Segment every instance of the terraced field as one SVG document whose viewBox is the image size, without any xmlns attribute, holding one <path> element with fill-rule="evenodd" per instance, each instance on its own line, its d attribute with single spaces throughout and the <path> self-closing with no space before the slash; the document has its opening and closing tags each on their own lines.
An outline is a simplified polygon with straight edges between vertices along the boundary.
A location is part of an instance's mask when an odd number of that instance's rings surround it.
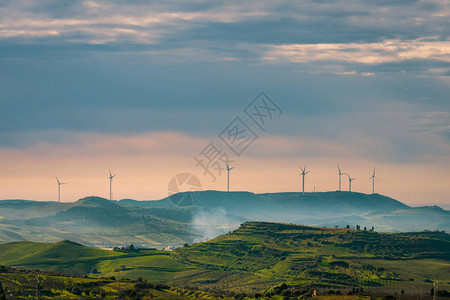
<svg viewBox="0 0 450 300">
<path fill-rule="evenodd" d="M 175 287 L 189 286 L 203 290 L 230 291 L 236 293 L 276 293 L 284 283 L 291 289 L 316 289 L 323 292 L 335 290 L 346 295 L 355 289 L 373 292 L 379 291 L 415 293 L 420 290 L 429 291 L 435 280 L 441 289 L 450 291 L 450 263 L 449 258 L 450 242 L 446 233 L 427 232 L 400 234 L 393 234 L 343 228 L 326 228 L 262 222 L 246 222 L 237 229 L 210 241 L 185 246 L 170 252 L 156 250 L 110 251 L 90 248 L 68 241 L 50 244 L 24 242 L 0 245 L 0 264 L 58 271 L 71 274 L 88 275 L 94 278 L 139 279 L 168 284 Z"/>
</svg>

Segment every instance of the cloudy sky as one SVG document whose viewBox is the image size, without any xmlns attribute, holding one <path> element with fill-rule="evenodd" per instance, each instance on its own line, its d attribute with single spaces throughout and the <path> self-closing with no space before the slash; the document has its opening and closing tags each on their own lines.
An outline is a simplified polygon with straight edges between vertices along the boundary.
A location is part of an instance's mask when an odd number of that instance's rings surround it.
<svg viewBox="0 0 450 300">
<path fill-rule="evenodd" d="M 2 0 L 0 8 L 0 199 L 56 200 L 56 176 L 70 184 L 63 186 L 62 201 L 72 201 L 88 195 L 108 196 L 108 168 L 115 172 L 114 198 L 158 199 L 166 196 L 169 179 L 181 172 L 192 172 L 201 180 L 203 189 L 226 189 L 226 177 L 223 172 L 214 181 L 194 162 L 211 141 L 233 161 L 231 189 L 258 192 L 299 191 L 301 184 L 298 166 L 307 164 L 306 190 L 336 190 L 338 186 L 337 163 L 354 178 L 353 191 L 371 192 L 370 176 L 375 164 L 377 172 L 376 191 L 411 205 L 440 205 L 450 209 L 450 4 L 448 0 L 434 1 L 360 1 L 265 1 L 150 1 Z M 238 158 L 219 136 L 237 116 L 258 136 Z M 261 91 L 265 92 L 282 111 L 267 119 L 264 131 L 243 111 Z M 348 181 L 343 179 L 343 189 L 348 189 Z"/>
</svg>

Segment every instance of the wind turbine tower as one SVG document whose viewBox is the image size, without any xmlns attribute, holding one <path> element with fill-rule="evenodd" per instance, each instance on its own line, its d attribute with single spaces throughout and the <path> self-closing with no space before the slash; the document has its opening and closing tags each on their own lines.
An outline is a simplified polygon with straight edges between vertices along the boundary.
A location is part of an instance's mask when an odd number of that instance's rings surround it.
<svg viewBox="0 0 450 300">
<path fill-rule="evenodd" d="M 341 191 L 341 175 L 345 175 L 345 173 L 341 172 L 339 165 L 337 165 L 339 177 L 339 191 Z"/>
<path fill-rule="evenodd" d="M 112 175 L 111 171 L 109 169 L 109 174 L 110 174 L 109 178 L 110 182 L 110 200 L 112 200 L 112 182 L 113 178 L 117 175 Z"/>
<path fill-rule="evenodd" d="M 227 180 L 228 178 L 227 183 L 227 192 L 229 192 L 230 182 L 230 171 L 235 168 L 233 167 L 230 168 L 228 164 L 226 162 L 227 172 L 228 173 L 227 176 L 228 174 Z"/>
<path fill-rule="evenodd" d="M 302 174 L 302 191 L 304 195 L 305 192 L 305 175 L 309 173 L 311 171 L 306 171 L 306 163 L 303 169 L 300 165 L 300 169 L 302 170 L 301 176 Z"/>
<path fill-rule="evenodd" d="M 58 202 L 62 202 L 60 200 L 60 191 L 61 185 L 66 184 L 68 183 L 66 183 L 60 182 L 58 178 L 55 176 L 56 180 L 57 180 L 58 188 Z"/>
<path fill-rule="evenodd" d="M 375 179 L 379 179 L 375 176 L 375 167 L 374 167 L 372 176 L 368 179 L 372 179 L 372 194 L 376 193 L 374 191 L 374 183 Z"/>
<path fill-rule="evenodd" d="M 349 174 L 347 174 L 348 176 L 349 186 L 349 190 L 351 193 L 351 187 L 352 181 L 353 181 L 357 178 L 351 178 Z"/>
</svg>

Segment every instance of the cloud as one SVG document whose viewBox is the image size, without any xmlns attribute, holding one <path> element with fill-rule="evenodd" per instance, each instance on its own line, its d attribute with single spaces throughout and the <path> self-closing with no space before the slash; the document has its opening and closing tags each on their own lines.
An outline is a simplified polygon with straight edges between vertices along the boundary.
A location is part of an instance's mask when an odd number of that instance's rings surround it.
<svg viewBox="0 0 450 300">
<path fill-rule="evenodd" d="M 387 40 L 380 43 L 362 43 L 340 44 L 308 44 L 282 45 L 270 46 L 266 53 L 262 57 L 264 60 L 271 61 L 285 60 L 297 63 L 306 63 L 315 61 L 348 62 L 352 62 L 371 65 L 384 63 L 418 59 L 426 60 L 429 59 L 439 60 L 445 62 L 450 62 L 450 41 L 427 41 L 415 40 L 409 41 L 391 40 Z"/>
</svg>

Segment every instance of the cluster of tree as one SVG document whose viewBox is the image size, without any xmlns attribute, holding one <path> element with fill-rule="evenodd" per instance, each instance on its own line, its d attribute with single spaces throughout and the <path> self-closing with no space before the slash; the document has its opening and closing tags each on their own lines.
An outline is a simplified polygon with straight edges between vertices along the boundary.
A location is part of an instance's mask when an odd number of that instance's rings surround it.
<svg viewBox="0 0 450 300">
<path fill-rule="evenodd" d="M 345 268 L 349 268 L 349 264 L 347 262 L 343 261 L 333 261 L 329 263 L 328 266 L 332 268 L 338 267 Z"/>
<path fill-rule="evenodd" d="M 263 293 L 261 296 L 269 298 L 271 298 L 278 295 L 280 296 L 287 297 L 299 297 L 301 296 L 310 297 L 317 294 L 314 288 L 308 287 L 306 288 L 290 287 L 285 283 L 282 284 L 277 286 L 276 286 L 269 290 Z"/>
<path fill-rule="evenodd" d="M 134 253 L 139 252 L 139 249 L 135 248 L 136 247 L 132 244 L 128 246 L 117 246 L 113 248 L 113 251 L 119 252 Z"/>
<path fill-rule="evenodd" d="M 4 291 L 2 283 L 0 281 L 0 300 L 6 300 L 5 291 Z"/>
<path fill-rule="evenodd" d="M 358 230 L 361 230 L 361 226 L 357 224 L 355 228 Z M 374 226 L 372 226 L 370 230 L 369 228 L 369 231 L 374 231 Z M 367 227 L 364 227 L 363 230 L 366 231 L 367 231 Z M 346 228 L 349 229 L 350 227 L 350 225 L 347 225 Z"/>
</svg>

